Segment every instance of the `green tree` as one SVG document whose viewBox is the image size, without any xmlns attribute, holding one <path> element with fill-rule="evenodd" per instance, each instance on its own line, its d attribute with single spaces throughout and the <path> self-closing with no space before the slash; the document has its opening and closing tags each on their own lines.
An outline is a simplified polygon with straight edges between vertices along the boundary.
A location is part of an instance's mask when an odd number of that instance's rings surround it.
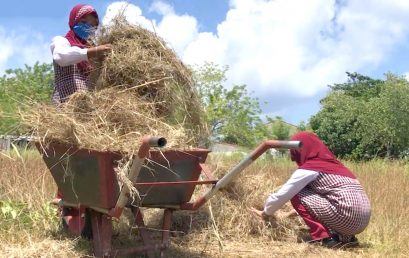
<svg viewBox="0 0 409 258">
<path fill-rule="evenodd" d="M 272 137 L 273 138 L 279 140 L 288 140 L 290 136 L 290 132 L 291 130 L 290 126 L 286 124 L 280 116 L 277 116 L 274 118 L 267 117 L 267 121 L 271 129 Z"/>
<path fill-rule="evenodd" d="M 381 80 L 373 79 L 367 76 L 362 75 L 357 73 L 351 73 L 347 72 L 348 79 L 346 83 L 336 84 L 328 86 L 333 90 L 337 92 L 341 92 L 346 95 L 356 98 L 367 100 L 373 97 L 379 96 L 382 88 L 383 81 Z"/>
<path fill-rule="evenodd" d="M 299 132 L 300 131 L 312 131 L 311 126 L 310 124 L 305 122 L 305 121 L 302 120 L 302 122 L 301 120 L 297 127 L 297 131 Z"/>
<path fill-rule="evenodd" d="M 18 134 L 23 133 L 19 127 L 18 110 L 25 107 L 28 102 L 50 102 L 52 90 L 53 74 L 52 65 L 48 64 L 41 64 L 37 63 L 31 67 L 26 65 L 23 69 L 8 69 L 0 79 L 0 134 L 10 134 L 8 133 Z"/>
<path fill-rule="evenodd" d="M 200 67 L 196 67 L 194 74 L 198 92 L 206 111 L 207 121 L 213 141 L 222 141 L 251 147 L 267 136 L 267 129 L 260 118 L 261 110 L 259 102 L 257 98 L 253 98 L 247 90 L 246 85 L 234 85 L 229 89 L 225 88 L 227 67 L 221 68 L 213 63 L 207 63 Z"/>
<path fill-rule="evenodd" d="M 357 147 L 360 141 L 360 137 L 357 133 L 359 126 L 358 118 L 363 102 L 340 92 L 335 91 L 329 94 L 326 98 L 321 101 L 322 108 L 316 115 L 311 118 L 310 123 L 313 130 L 335 154 L 342 157 L 346 157 L 351 154 Z"/>
<path fill-rule="evenodd" d="M 391 74 L 387 74 L 379 95 L 371 99 L 364 103 L 363 110 L 360 120 L 361 125 L 359 133 L 361 140 L 359 145 L 359 149 L 365 157 L 371 157 L 378 156 L 390 158 L 395 158 L 405 151 L 409 148 L 409 84 L 407 80 L 401 77 Z"/>
<path fill-rule="evenodd" d="M 375 80 L 365 76 L 354 73 L 348 73 L 349 78 L 346 83 L 329 86 L 332 90 L 321 102 L 322 108 L 316 115 L 311 118 L 310 123 L 311 127 L 333 152 L 342 157 L 357 159 L 367 159 L 375 157 L 397 157 L 409 147 L 409 141 L 407 133 L 409 122 L 409 84 L 404 78 L 389 74 L 386 76 L 386 80 Z"/>
</svg>

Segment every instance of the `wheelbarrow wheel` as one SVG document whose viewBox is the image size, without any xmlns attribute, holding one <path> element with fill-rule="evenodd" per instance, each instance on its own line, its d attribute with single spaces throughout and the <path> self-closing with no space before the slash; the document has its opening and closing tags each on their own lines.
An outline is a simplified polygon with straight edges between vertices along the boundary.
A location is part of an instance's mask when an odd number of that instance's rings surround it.
<svg viewBox="0 0 409 258">
<path fill-rule="evenodd" d="M 87 209 L 85 209 L 84 216 L 83 221 L 84 219 L 84 224 L 82 229 L 81 232 L 81 237 L 88 240 L 92 240 L 93 234 L 92 235 L 92 230 L 91 215 L 89 210 Z M 68 215 L 71 208 L 63 207 L 62 211 L 61 224 L 64 231 L 69 232 L 73 232 L 70 230 L 70 226 L 67 223 L 66 218 L 65 220 L 65 216 L 67 213 Z"/>
<path fill-rule="evenodd" d="M 84 227 L 81 233 L 81 236 L 86 239 L 88 240 L 92 240 L 93 239 L 92 224 L 91 219 L 91 215 L 89 209 L 86 209 L 85 214 L 85 222 Z"/>
</svg>

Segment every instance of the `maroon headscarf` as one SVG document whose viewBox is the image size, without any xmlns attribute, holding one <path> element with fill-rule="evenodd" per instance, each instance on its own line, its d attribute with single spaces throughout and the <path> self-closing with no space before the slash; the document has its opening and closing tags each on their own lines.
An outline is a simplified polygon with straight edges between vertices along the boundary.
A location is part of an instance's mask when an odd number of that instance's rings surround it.
<svg viewBox="0 0 409 258">
<path fill-rule="evenodd" d="M 98 15 L 96 11 L 92 6 L 83 4 L 78 4 L 71 10 L 69 18 L 69 25 L 70 29 L 68 32 L 65 37 L 69 42 L 72 46 L 76 46 L 81 48 L 85 48 L 89 47 L 89 43 L 85 41 L 76 36 L 76 35 L 72 29 L 74 25 L 75 25 L 84 17 L 89 14 L 91 14 L 95 15 L 98 20 Z M 81 73 L 83 73 L 87 74 L 92 70 L 93 66 L 87 61 L 83 61 L 77 65 Z"/>
<path fill-rule="evenodd" d="M 337 175 L 344 176 L 351 178 L 356 178 L 349 169 L 344 166 L 341 162 L 337 160 L 335 156 L 315 134 L 308 132 L 299 132 L 292 136 L 291 140 L 297 141 L 301 141 L 303 145 L 299 150 L 291 150 L 291 160 L 296 162 L 300 169 L 304 169 L 316 171 L 329 174 L 333 174 Z"/>
</svg>

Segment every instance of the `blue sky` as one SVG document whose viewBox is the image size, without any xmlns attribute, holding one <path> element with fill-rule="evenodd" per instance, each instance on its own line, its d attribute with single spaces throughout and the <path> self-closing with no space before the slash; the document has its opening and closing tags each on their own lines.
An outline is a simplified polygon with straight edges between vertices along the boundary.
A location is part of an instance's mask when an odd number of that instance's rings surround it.
<svg viewBox="0 0 409 258">
<path fill-rule="evenodd" d="M 297 123 L 301 120 L 306 120 L 319 110 L 319 100 L 327 93 L 327 85 L 344 81 L 346 71 L 356 71 L 377 78 L 383 78 L 384 72 L 392 72 L 403 75 L 409 72 L 409 0 L 346 0 L 341 2 L 334 0 L 186 0 L 160 1 L 142 0 L 128 2 L 126 15 L 131 20 L 152 29 L 152 23 L 158 32 L 177 52 L 183 61 L 189 64 L 200 64 L 207 61 L 229 66 L 227 85 L 236 84 L 246 84 L 256 97 L 268 102 L 263 108 L 264 113 L 272 116 L 281 114 L 288 122 Z M 68 12 L 78 1 L 42 1 L 16 0 L 3 2 L 0 11 L 0 73 L 9 68 L 21 67 L 25 63 L 32 64 L 37 60 L 44 62 L 51 62 L 48 46 L 53 36 L 66 34 L 67 28 Z M 107 22 L 126 2 L 118 1 L 86 1 L 97 9 L 102 20 Z"/>
<path fill-rule="evenodd" d="M 86 3 L 95 7 L 102 16 L 108 6 L 112 1 L 94 1 L 90 0 L 81 2 L 68 0 L 59 1 L 45 0 L 36 1 L 28 0 L 16 0 L 14 1 L 3 1 L 0 11 L 0 25 L 10 27 L 20 27 L 33 29 L 41 31 L 48 37 L 60 33 L 64 33 L 66 29 L 67 17 L 72 7 L 78 3 Z M 229 6 L 229 2 L 225 0 L 199 0 L 195 1 L 189 0 L 176 0 L 172 1 L 164 1 L 172 6 L 181 14 L 187 13 L 194 16 L 200 21 L 201 29 L 208 31 L 214 31 L 218 23 L 224 19 Z M 149 11 L 150 7 L 154 1 L 150 0 L 143 0 L 139 1 L 128 1 L 140 6 L 146 16 L 152 19 L 159 18 L 157 14 Z"/>
</svg>

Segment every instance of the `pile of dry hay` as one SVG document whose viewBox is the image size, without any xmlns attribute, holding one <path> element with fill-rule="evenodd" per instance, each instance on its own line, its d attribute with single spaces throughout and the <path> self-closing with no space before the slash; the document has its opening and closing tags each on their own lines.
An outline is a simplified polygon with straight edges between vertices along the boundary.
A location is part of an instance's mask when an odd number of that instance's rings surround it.
<svg viewBox="0 0 409 258">
<path fill-rule="evenodd" d="M 113 89 L 107 89 L 96 92 L 79 92 L 75 94 L 57 110 L 54 106 L 43 105 L 39 105 L 34 109 L 20 113 L 23 119 L 33 125 L 42 142 L 53 141 L 59 142 L 101 151 L 119 151 L 130 153 L 135 150 L 140 143 L 140 139 L 146 134 L 165 136 L 169 139 L 169 145 L 173 147 L 178 147 L 180 143 L 189 142 L 186 134 L 186 130 L 181 126 L 171 126 L 155 116 L 155 109 L 152 103 L 141 100 L 135 101 L 135 96 L 126 92 L 119 92 Z"/>
<path fill-rule="evenodd" d="M 299 216 L 287 216 L 294 211 L 290 204 L 285 205 L 282 209 L 278 210 L 269 222 L 265 223 L 258 219 L 249 211 L 250 207 L 262 208 L 265 200 L 269 194 L 277 190 L 286 181 L 293 171 L 293 166 L 283 162 L 274 163 L 261 161 L 253 164 L 213 197 L 201 208 L 195 212 L 185 211 L 176 211 L 173 216 L 172 233 L 179 237 L 172 239 L 178 246 L 196 250 L 213 250 L 217 252 L 223 250 L 225 244 L 233 242 L 237 243 L 256 242 L 260 244 L 283 242 L 296 243 L 300 237 L 307 235 L 307 228 Z M 215 175 L 220 178 L 233 166 L 237 163 L 237 159 L 231 160 L 212 154 L 208 162 Z M 160 227 L 160 220 L 153 215 L 152 221 L 147 226 L 154 228 Z M 196 197 L 203 195 L 203 189 L 195 193 Z"/>
<path fill-rule="evenodd" d="M 264 223 L 255 217 L 253 213 L 248 210 L 251 206 L 259 209 L 263 209 L 265 201 L 269 194 L 278 190 L 281 186 L 288 179 L 292 172 L 291 166 L 280 164 L 274 164 L 261 161 L 254 164 L 241 173 L 241 175 L 228 185 L 220 192 L 218 197 L 211 200 L 216 226 L 224 238 L 241 239 L 251 237 L 258 238 L 265 241 L 277 240 L 282 241 L 291 241 L 295 242 L 297 239 L 297 234 L 304 230 L 303 225 L 298 216 L 287 216 L 294 210 L 289 203 L 281 209 L 277 211 L 268 223 Z M 218 160 L 213 156 L 212 163 L 217 165 L 219 169 L 216 173 L 220 179 L 232 166 L 230 163 L 225 164 L 225 160 Z"/>
<path fill-rule="evenodd" d="M 95 84 L 95 91 L 89 92 L 78 92 L 74 94 L 58 109 L 52 106 L 41 104 L 36 104 L 21 113 L 22 122 L 30 128 L 34 136 L 40 138 L 43 143 L 56 142 L 72 144 L 79 147 L 103 151 L 108 150 L 129 153 L 137 149 L 141 138 L 145 135 L 163 136 L 168 139 L 169 147 L 183 147 L 204 145 L 207 138 L 207 132 L 203 117 L 204 113 L 194 86 L 190 70 L 181 63 L 174 51 L 167 47 L 164 41 L 154 33 L 139 26 L 131 25 L 122 18 L 118 17 L 108 26 L 103 28 L 96 39 L 97 45 L 110 43 L 113 47 L 112 53 L 103 61 L 94 60 L 95 68 L 90 77 Z"/>
</svg>

